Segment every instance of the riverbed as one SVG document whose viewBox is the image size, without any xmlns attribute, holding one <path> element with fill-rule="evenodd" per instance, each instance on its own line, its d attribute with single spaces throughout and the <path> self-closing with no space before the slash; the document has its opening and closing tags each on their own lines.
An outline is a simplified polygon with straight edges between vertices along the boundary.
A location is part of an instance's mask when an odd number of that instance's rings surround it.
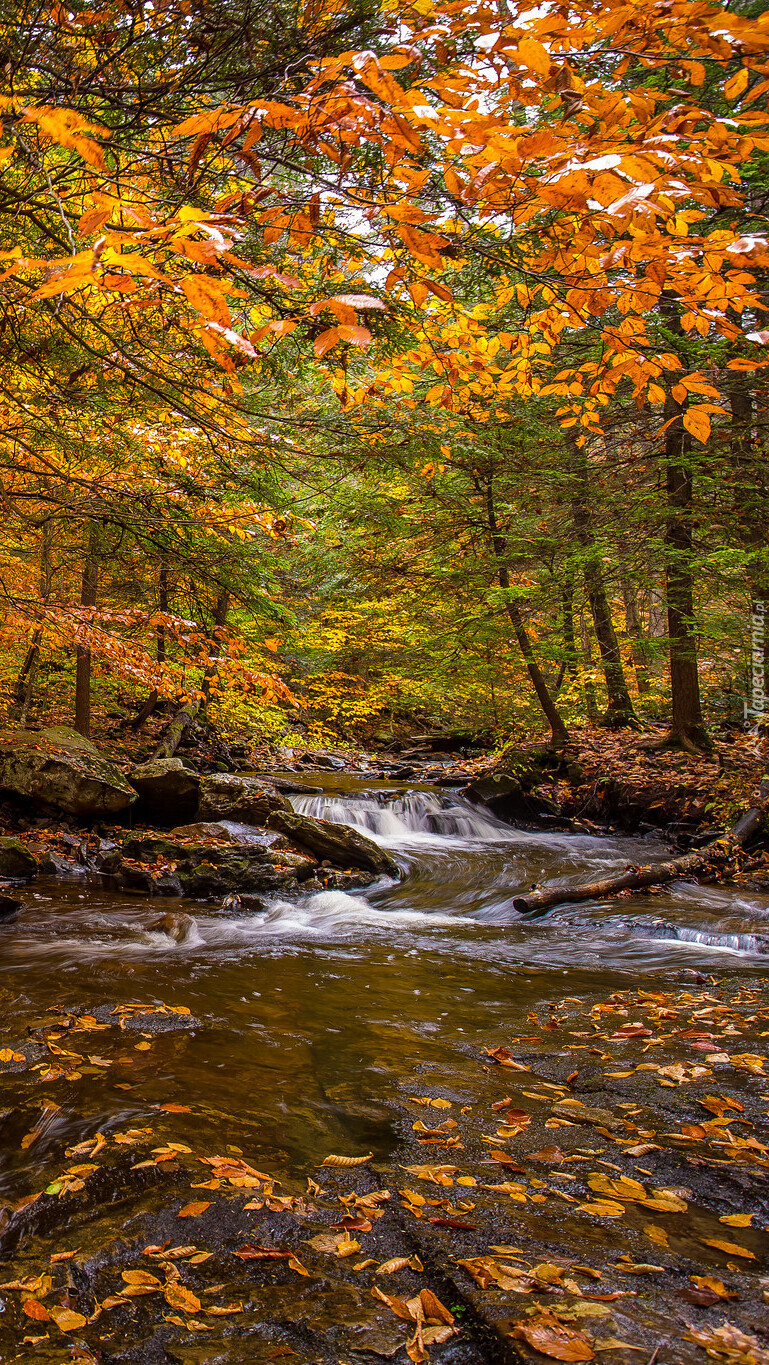
<svg viewBox="0 0 769 1365">
<path fill-rule="evenodd" d="M 3 1131 L 2 1192 L 13 1230 L 19 1205 L 54 1181 L 68 1151 L 102 1133 L 151 1131 L 154 1149 L 173 1142 L 196 1153 L 232 1153 L 292 1189 L 330 1153 L 371 1154 L 373 1162 L 391 1163 L 401 1141 L 402 1116 L 395 1101 L 431 1076 L 469 1095 L 477 1087 L 484 1050 L 531 1031 L 531 1020 L 562 999 L 600 1000 L 642 985 L 651 992 L 713 987 L 723 977 L 761 987 L 768 968 L 769 894 L 679 884 L 660 893 L 565 909 L 533 924 L 522 923 L 512 907 L 512 896 L 540 881 L 584 879 L 629 862 L 663 860 L 667 849 L 657 836 L 634 839 L 512 829 L 444 788 L 405 788 L 336 776 L 323 777 L 324 793 L 291 798 L 299 812 L 352 824 L 384 845 L 398 861 L 403 875 L 351 895 L 331 890 L 296 901 L 272 900 L 259 914 L 177 901 L 195 922 L 180 943 L 156 927 L 158 902 L 114 893 L 83 880 L 37 882 L 24 892 L 24 909 L 16 921 L 2 927 Z M 120 1237 L 139 1215 L 122 1178 L 111 1219 L 108 1193 L 75 1219 L 78 1248 Z M 232 1334 L 207 1355 L 197 1346 L 164 1357 L 122 1340 L 108 1359 L 255 1360 Z M 30 1265 L 44 1243 L 69 1246 L 66 1224 L 52 1216 L 13 1233 L 6 1250 Z M 39 1342 L 15 1347 L 20 1358 L 64 1359 L 62 1334 L 41 1325 Z"/>
</svg>

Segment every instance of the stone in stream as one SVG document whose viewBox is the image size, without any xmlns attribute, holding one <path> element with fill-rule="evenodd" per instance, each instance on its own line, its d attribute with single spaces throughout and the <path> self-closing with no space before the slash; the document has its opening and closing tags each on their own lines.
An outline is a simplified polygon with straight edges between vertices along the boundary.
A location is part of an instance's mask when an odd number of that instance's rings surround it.
<svg viewBox="0 0 769 1365">
<path fill-rule="evenodd" d="M 212 773 L 200 778 L 200 791 L 196 819 L 203 822 L 229 820 L 264 827 L 270 814 L 275 811 L 291 811 L 290 803 L 272 787 L 257 777 L 228 773 Z"/>
<path fill-rule="evenodd" d="M 34 731 L 19 731 L 0 746 L 0 787 L 18 797 L 55 806 L 76 817 L 89 818 L 114 814 L 125 809 L 136 800 L 136 794 L 117 766 L 103 756 L 91 742 L 72 729 L 63 726 Z"/>
<path fill-rule="evenodd" d="M 201 780 L 198 774 L 188 769 L 181 759 L 173 757 L 153 760 L 133 768 L 130 775 L 130 782 L 140 797 L 136 814 L 162 826 L 178 825 L 194 816 L 199 802 Z"/>
<path fill-rule="evenodd" d="M 392 858 L 378 845 L 349 826 L 297 814 L 289 809 L 276 811 L 271 814 L 267 822 L 269 828 L 279 830 L 290 838 L 293 843 L 299 845 L 321 860 L 327 859 L 342 868 L 361 868 L 376 873 L 395 877 L 399 876 L 399 868 Z"/>
<path fill-rule="evenodd" d="M 230 893 L 293 892 L 316 871 L 316 860 L 284 850 L 257 845 L 236 845 L 224 846 L 198 840 L 178 839 L 170 836 L 136 835 L 125 840 L 121 848 L 112 850 L 100 859 L 99 870 L 114 879 L 120 888 L 152 895 L 189 896 L 202 899 L 225 896 Z"/>
<path fill-rule="evenodd" d="M 16 880 L 29 880 L 38 873 L 38 864 L 35 858 L 20 840 L 9 837 L 1 837 L 0 842 L 0 878 L 8 878 Z"/>
</svg>

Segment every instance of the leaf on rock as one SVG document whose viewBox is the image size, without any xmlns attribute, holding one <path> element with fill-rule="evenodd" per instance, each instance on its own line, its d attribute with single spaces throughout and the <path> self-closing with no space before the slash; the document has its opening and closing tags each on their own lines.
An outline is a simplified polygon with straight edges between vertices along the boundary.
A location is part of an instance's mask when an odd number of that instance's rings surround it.
<svg viewBox="0 0 769 1365">
<path fill-rule="evenodd" d="M 177 1217 L 181 1218 L 192 1217 L 197 1217 L 207 1210 L 210 1206 L 210 1201 L 191 1202 L 178 1211 Z"/>
<path fill-rule="evenodd" d="M 526 1322 L 517 1323 L 510 1335 L 525 1342 L 541 1353 L 554 1359 L 570 1362 L 592 1361 L 595 1354 L 589 1337 L 585 1332 L 559 1322 L 557 1318 L 550 1314 L 544 1314 Z"/>
<path fill-rule="evenodd" d="M 346 1168 L 358 1166 L 366 1163 L 373 1158 L 373 1152 L 369 1152 L 367 1155 L 355 1157 L 334 1154 L 330 1154 L 320 1163 L 321 1167 L 333 1167 Z"/>
<path fill-rule="evenodd" d="M 729 1255 L 733 1255 L 748 1259 L 756 1259 L 755 1253 L 737 1244 L 731 1242 L 713 1238 L 700 1238 L 702 1244 L 715 1248 Z"/>
</svg>

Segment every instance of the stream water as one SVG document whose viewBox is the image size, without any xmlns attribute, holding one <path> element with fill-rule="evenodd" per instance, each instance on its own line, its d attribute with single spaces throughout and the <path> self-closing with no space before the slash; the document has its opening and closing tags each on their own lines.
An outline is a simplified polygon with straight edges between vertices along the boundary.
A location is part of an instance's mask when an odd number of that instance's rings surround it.
<svg viewBox="0 0 769 1365">
<path fill-rule="evenodd" d="M 166 1004 L 188 1008 L 195 1021 L 104 1058 L 98 1033 L 76 1045 L 80 1060 L 18 1076 L 7 1070 L 0 1081 L 6 1111 L 0 1195 L 10 1203 L 32 1189 L 67 1143 L 122 1124 L 158 1120 L 158 1105 L 194 1105 L 196 1142 L 240 1147 L 276 1172 L 299 1171 L 329 1151 L 362 1146 L 385 1154 L 393 1144 L 389 1098 L 400 1079 L 421 1071 L 476 1068 L 480 1045 L 524 1029 L 527 1012 L 559 996 L 692 979 L 692 973 L 765 973 L 762 934 L 769 936 L 769 896 L 679 884 L 662 895 L 562 910 L 535 924 L 521 924 L 511 905 L 513 893 L 541 880 L 581 878 L 630 861 L 663 858 L 663 844 L 655 839 L 606 838 L 515 830 L 442 789 L 397 789 L 334 775 L 322 795 L 293 798 L 298 811 L 352 823 L 391 850 L 403 869 L 402 881 L 379 883 L 355 895 L 327 891 L 298 902 L 273 901 L 262 914 L 231 913 L 187 901 L 195 925 L 181 944 L 153 928 L 160 902 L 98 890 L 79 881 L 37 883 L 25 892 L 25 909 L 16 921 L 4 926 L 0 982 L 6 1039 L 14 1046 L 50 1012 L 111 1010 L 122 1004 Z M 160 1113 L 170 1130 L 183 1137 L 185 1120 Z M 39 1124 L 41 1096 L 59 1105 Z M 21 1139 L 37 1123 L 36 1141 L 21 1148 Z"/>
</svg>

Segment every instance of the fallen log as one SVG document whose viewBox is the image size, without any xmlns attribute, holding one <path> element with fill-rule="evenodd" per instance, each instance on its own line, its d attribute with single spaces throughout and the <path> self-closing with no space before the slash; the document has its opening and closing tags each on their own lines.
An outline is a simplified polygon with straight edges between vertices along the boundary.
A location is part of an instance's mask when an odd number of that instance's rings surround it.
<svg viewBox="0 0 769 1365">
<path fill-rule="evenodd" d="M 638 866 L 630 865 L 618 872 L 598 880 L 573 886 L 556 886 L 537 888 L 522 896 L 513 898 L 513 906 L 525 919 L 538 919 L 556 905 L 580 903 L 604 898 L 625 890 L 639 890 L 690 877 L 705 870 L 723 867 L 764 826 L 769 809 L 769 801 L 764 801 L 762 805 L 751 809 L 740 818 L 729 832 L 702 848 L 676 859 L 655 865 Z"/>
</svg>

